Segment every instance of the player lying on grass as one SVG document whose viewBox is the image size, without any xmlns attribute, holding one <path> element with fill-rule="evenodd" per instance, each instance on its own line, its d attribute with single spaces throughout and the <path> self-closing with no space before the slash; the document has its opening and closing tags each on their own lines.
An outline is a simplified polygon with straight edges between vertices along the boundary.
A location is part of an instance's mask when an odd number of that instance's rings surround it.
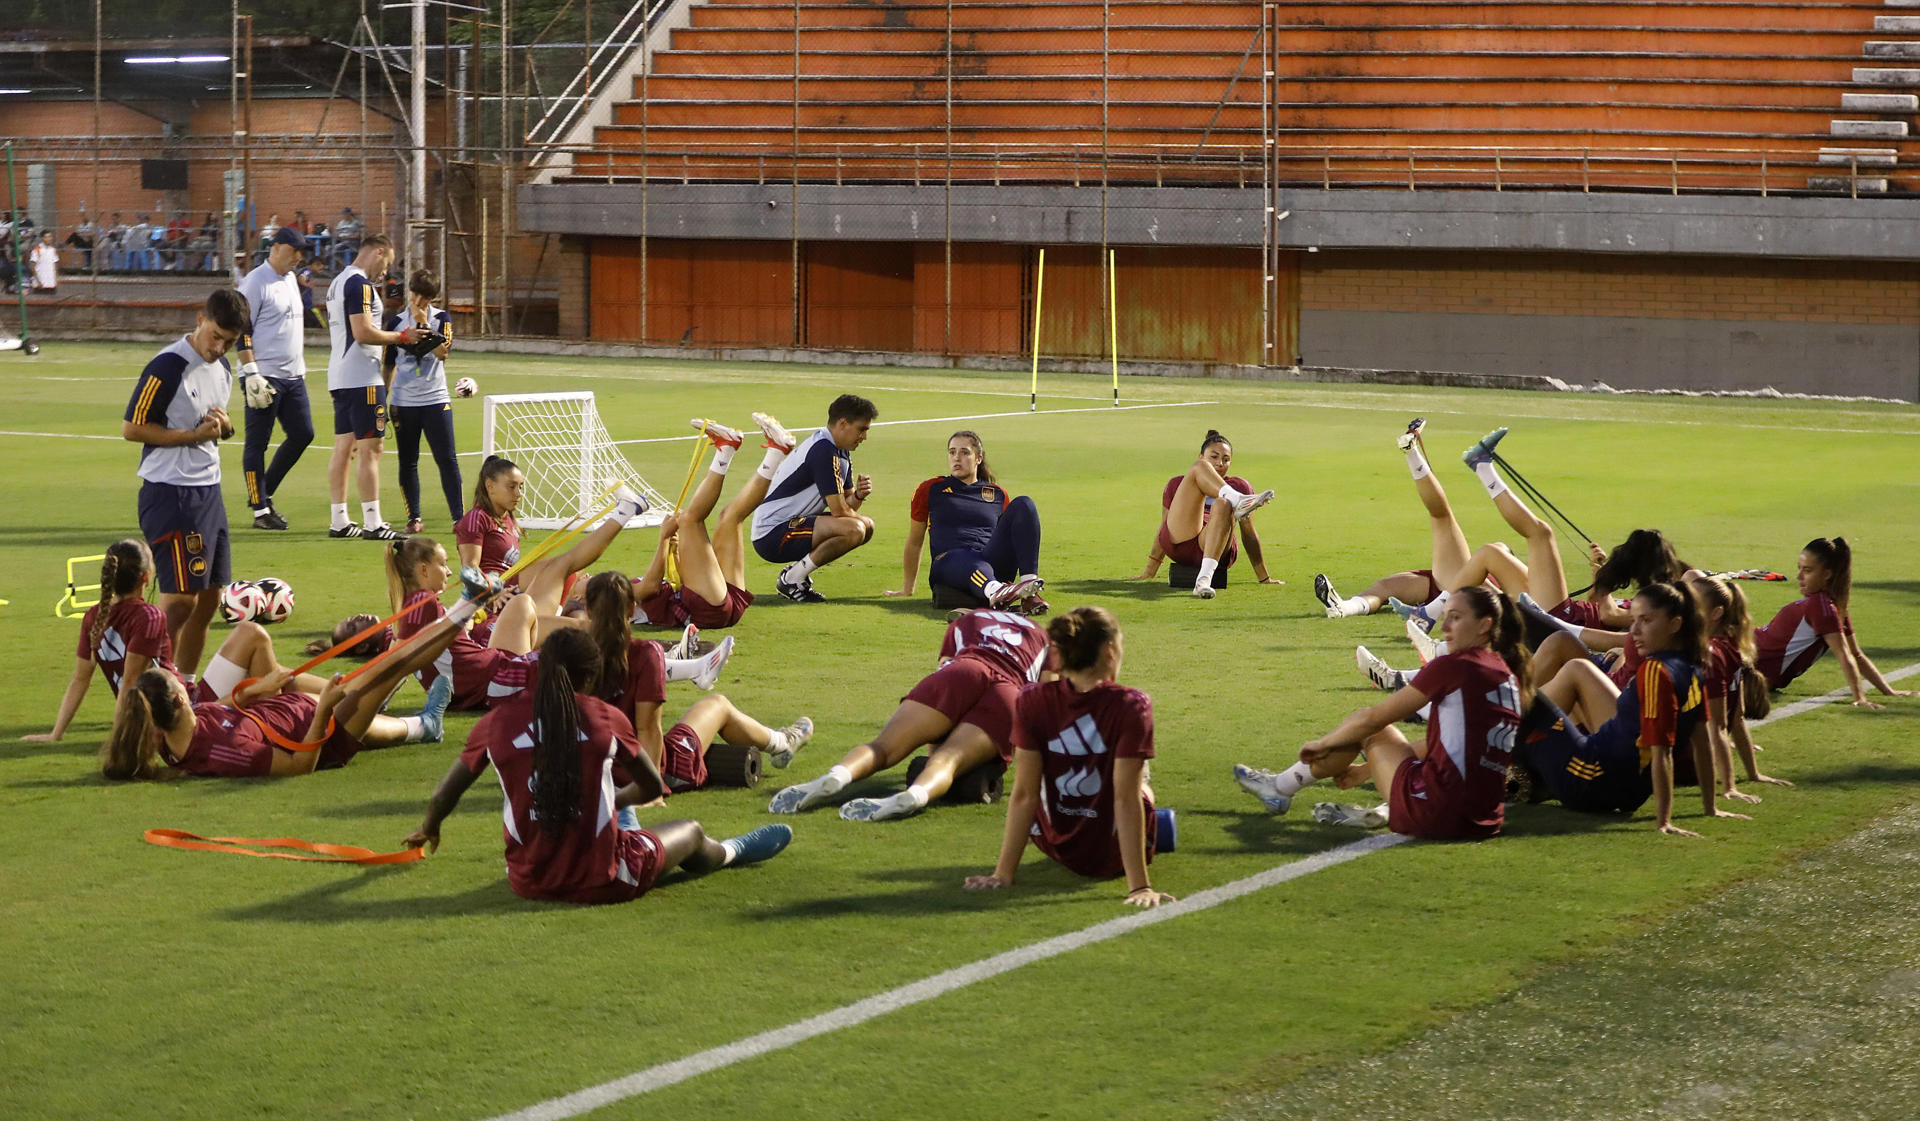
<svg viewBox="0 0 1920 1121">
<path fill-rule="evenodd" d="M 1054 618 L 1048 625 L 1048 666 L 1059 678 L 1024 689 L 1016 702 L 1013 736 L 1015 774 L 998 861 L 992 874 L 970 876 L 963 882 L 968 891 L 1011 887 L 1030 839 L 1044 854 L 1080 875 L 1104 879 L 1125 875 L 1128 905 L 1151 908 L 1175 898 L 1152 888 L 1147 871 L 1157 849 L 1172 850 L 1172 811 L 1156 812 L 1148 772 L 1154 754 L 1152 702 L 1145 693 L 1116 683 L 1123 657 L 1123 640 L 1116 618 L 1104 608 L 1087 606 Z"/>
<path fill-rule="evenodd" d="M 890 798 L 856 798 L 840 808 L 843 819 L 861 821 L 885 820 L 914 815 L 948 791 L 957 776 L 998 760 L 1003 766 L 1012 756 L 1011 740 L 1014 705 L 1023 685 L 1038 679 L 1049 645 L 1041 628 L 1010 612 L 975 610 L 949 623 L 941 648 L 939 668 L 914 687 L 873 740 L 854 747 L 822 777 L 778 791 L 769 802 L 769 813 L 797 813 L 836 795 L 849 784 L 897 765 L 923 745 L 934 745 L 926 766 L 906 790 Z"/>
<path fill-rule="evenodd" d="M 1430 839 L 1482 839 L 1499 834 L 1503 821 L 1508 769 L 1523 716 L 1532 707 L 1523 624 L 1516 606 L 1501 593 L 1477 585 L 1457 591 L 1450 599 L 1440 622 L 1448 647 L 1387 699 L 1351 714 L 1327 734 L 1302 746 L 1298 762 L 1277 774 L 1235 764 L 1234 779 L 1273 812 L 1284 814 L 1302 789 L 1324 778 L 1348 788 L 1370 780 L 1388 798 L 1385 805 L 1370 809 L 1330 802 L 1316 805 L 1313 818 L 1324 823 L 1390 827 L 1394 832 Z M 1414 745 L 1393 725 L 1428 707 L 1425 741 Z"/>
<path fill-rule="evenodd" d="M 658 768 L 640 745 L 624 714 L 594 694 L 603 656 L 586 630 L 566 627 L 547 636 L 540 648 L 541 673 L 535 688 L 485 715 L 470 732 L 466 746 L 434 791 L 421 826 L 404 841 L 408 847 L 438 848 L 442 824 L 474 781 L 491 765 L 497 769 L 505 800 L 503 835 L 509 887 L 524 898 L 583 903 L 623 902 L 650 890 L 664 872 L 678 867 L 694 875 L 768 859 L 782 851 L 793 837 L 790 826 L 772 824 L 724 841 L 711 840 L 697 821 L 677 820 L 643 828 L 622 823 L 622 809 L 658 800 L 668 789 Z"/>
<path fill-rule="evenodd" d="M 1914 691 L 1893 689 L 1859 646 L 1848 611 L 1851 583 L 1851 548 L 1844 537 L 1814 539 L 1805 546 L 1798 558 L 1796 581 L 1802 598 L 1784 606 L 1769 623 L 1755 633 L 1756 665 L 1771 689 L 1782 689 L 1806 671 L 1829 649 L 1835 655 L 1856 707 L 1883 708 L 1867 698 L 1863 682 L 1870 683 L 1886 696 L 1913 696 Z"/>
<path fill-rule="evenodd" d="M 588 580 L 584 591 L 585 619 L 563 619 L 563 623 L 584 625 L 602 656 L 592 694 L 613 705 L 631 724 L 643 750 L 662 773 L 669 790 L 676 792 L 702 787 L 708 780 L 705 752 L 716 741 L 760 749 L 774 766 L 784 768 L 812 734 L 812 721 L 804 716 L 781 730 L 771 730 L 715 692 L 697 700 L 670 729 L 661 730 L 666 683 L 671 680 L 687 680 L 711 690 L 734 645 L 731 635 L 702 657 L 670 661 L 659 642 L 632 636 L 631 619 L 636 610 L 635 583 L 619 571 L 602 571 Z M 537 677 L 537 659 L 529 672 Z"/>
<path fill-rule="evenodd" d="M 1027 616 L 1047 614 L 1049 606 L 1039 595 L 1045 583 L 1038 574 L 1041 527 L 1036 505 L 1028 496 L 1014 497 L 995 481 L 978 434 L 964 429 L 951 435 L 947 445 L 949 475 L 924 481 L 910 500 L 910 526 L 903 553 L 903 582 L 900 590 L 883 593 L 891 597 L 913 596 L 924 546 L 931 535 L 933 555 L 928 578 L 931 585 L 957 590 L 981 604 L 996 609 L 1016 609 Z"/>
<path fill-rule="evenodd" d="M 1219 567 L 1230 567 L 1239 553 L 1231 537 L 1236 523 L 1260 584 L 1283 583 L 1269 576 L 1251 515 L 1275 496 L 1272 490 L 1255 492 L 1245 479 L 1229 475 L 1233 450 L 1228 438 L 1210 428 L 1203 439 L 1199 458 L 1185 473 L 1168 480 L 1162 495 L 1163 516 L 1144 569 L 1135 579 L 1153 579 L 1164 558 L 1200 570 L 1193 591 L 1195 598 L 1213 599 L 1212 576 Z M 1231 517 L 1214 518 L 1216 499 Z"/>
<path fill-rule="evenodd" d="M 1703 678 L 1707 730 L 1723 797 L 1758 803 L 1759 797 L 1739 791 L 1732 769 L 1732 758 L 1737 752 L 1750 782 L 1786 786 L 1793 784 L 1760 773 L 1747 720 L 1764 717 L 1771 706 L 1765 681 L 1755 668 L 1754 629 L 1746 597 L 1736 585 L 1708 574 L 1689 581 L 1701 606 L 1710 641 L 1709 658 Z M 1676 772 L 1681 758 L 1676 756 Z"/>
<path fill-rule="evenodd" d="M 1621 689 L 1589 660 L 1572 660 L 1539 688 L 1566 716 L 1552 727 L 1530 732 L 1516 754 L 1517 771 L 1526 800 L 1558 799 L 1566 808 L 1585 812 L 1631 814 L 1651 797 L 1655 805 L 1655 828 L 1662 833 L 1699 836 L 1673 824 L 1674 754 L 1682 750 L 1691 752 L 1706 817 L 1745 818 L 1717 808 L 1713 753 L 1705 726 L 1701 667 L 1709 655 L 1707 625 L 1690 585 L 1657 583 L 1640 590 L 1632 602 L 1631 635 L 1644 660 L 1627 686 Z"/>
<path fill-rule="evenodd" d="M 755 599 L 745 588 L 746 540 L 745 527 L 768 492 L 769 485 L 796 444 L 793 437 L 771 414 L 753 413 L 753 419 L 766 439 L 764 461 L 732 500 L 721 509 L 717 532 L 709 534 L 705 521 L 716 507 L 733 459 L 745 440 L 741 431 L 701 418 L 691 422 L 714 445 L 712 464 L 681 510 L 672 513 L 661 523 L 658 547 L 645 573 L 636 586 L 639 610 L 633 621 L 668 627 L 680 627 L 690 623 L 703 630 L 733 627 Z M 672 550 L 680 578 L 677 585 L 668 580 L 667 559 Z"/>
<path fill-rule="evenodd" d="M 1381 578 L 1356 596 L 1341 598 L 1324 572 L 1314 576 L 1314 592 L 1330 618 L 1370 615 L 1381 610 L 1392 600 L 1421 606 L 1438 597 L 1466 563 L 1471 549 L 1454 515 L 1445 492 L 1425 456 L 1422 436 L 1425 418 L 1414 418 L 1396 441 L 1405 458 L 1417 493 L 1427 514 L 1432 538 L 1430 569 L 1401 571 Z"/>
<path fill-rule="evenodd" d="M 824 602 L 825 597 L 812 588 L 811 573 L 872 539 L 875 523 L 860 510 L 873 489 L 870 476 L 854 474 L 850 454 L 864 442 L 879 411 L 873 402 L 853 394 L 842 394 L 829 405 L 827 426 L 812 433 L 779 467 L 761 504 L 754 510 L 752 532 L 755 551 L 767 562 L 784 565 L 776 580 L 776 589 L 783 597 L 802 603 Z"/>
<path fill-rule="evenodd" d="M 419 714 L 404 719 L 381 715 L 379 711 L 401 681 L 439 657 L 478 605 L 464 597 L 444 620 L 428 628 L 349 681 L 340 676 L 321 683 L 318 695 L 301 690 L 314 686 L 315 679 L 296 679 L 290 670 L 278 667 L 267 648 L 264 663 L 274 666 L 263 675 L 216 700 L 197 702 L 178 675 L 152 665 L 121 694 L 111 731 L 99 754 L 102 775 L 111 780 L 150 779 L 176 772 L 208 777 L 284 777 L 345 765 L 358 751 L 440 739 L 451 685 L 436 684 Z M 252 635 L 238 630 L 221 649 L 222 657 L 255 670 L 263 667 L 258 651 L 240 648 Z"/>
</svg>

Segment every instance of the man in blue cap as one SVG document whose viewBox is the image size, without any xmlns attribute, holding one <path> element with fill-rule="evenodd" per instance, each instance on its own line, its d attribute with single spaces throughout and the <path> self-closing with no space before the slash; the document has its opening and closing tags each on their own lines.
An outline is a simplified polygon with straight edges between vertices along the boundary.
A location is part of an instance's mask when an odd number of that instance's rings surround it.
<svg viewBox="0 0 1920 1121">
<path fill-rule="evenodd" d="M 254 513 L 254 529 L 285 530 L 289 525 L 273 504 L 274 492 L 315 436 L 305 381 L 303 302 L 296 272 L 309 251 L 307 239 L 299 230 L 283 226 L 273 235 L 266 260 L 244 277 L 238 287 L 252 311 L 251 333 L 242 336 L 237 349 L 246 404 L 243 467 L 248 502 Z M 265 454 L 276 418 L 285 434 L 269 468 Z"/>
</svg>

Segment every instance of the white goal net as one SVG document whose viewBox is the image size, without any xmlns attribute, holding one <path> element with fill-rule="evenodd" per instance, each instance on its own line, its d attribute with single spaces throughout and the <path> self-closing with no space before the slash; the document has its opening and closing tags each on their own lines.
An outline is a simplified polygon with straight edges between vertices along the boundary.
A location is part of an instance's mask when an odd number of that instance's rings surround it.
<svg viewBox="0 0 1920 1121">
<path fill-rule="evenodd" d="M 626 483 L 649 500 L 649 511 L 628 523 L 629 527 L 660 524 L 672 505 L 640 475 L 613 441 L 599 417 L 591 391 L 544 394 L 484 396 L 483 455 L 500 455 L 513 461 L 525 475 L 526 487 L 515 515 L 520 525 L 530 528 L 558 528 L 579 517 L 591 516 L 611 501 L 601 497 L 615 479 Z"/>
</svg>

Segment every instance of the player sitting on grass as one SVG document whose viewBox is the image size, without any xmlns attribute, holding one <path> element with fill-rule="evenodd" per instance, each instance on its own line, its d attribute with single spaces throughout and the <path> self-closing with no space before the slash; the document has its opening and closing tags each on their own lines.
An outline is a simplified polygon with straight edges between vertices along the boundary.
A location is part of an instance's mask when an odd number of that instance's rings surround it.
<svg viewBox="0 0 1920 1121">
<path fill-rule="evenodd" d="M 1397 833 L 1432 839 L 1481 839 L 1499 834 L 1503 821 L 1508 766 L 1530 700 L 1522 622 L 1516 607 L 1505 596 L 1480 586 L 1456 591 L 1440 621 L 1450 652 L 1435 658 L 1386 700 L 1351 714 L 1329 733 L 1303 746 L 1296 764 L 1277 774 L 1235 764 L 1234 779 L 1274 813 L 1285 813 L 1302 788 L 1327 777 L 1343 788 L 1371 781 L 1389 800 L 1372 809 L 1332 802 L 1315 805 L 1315 821 L 1372 828 L 1386 825 Z M 1430 705 L 1424 743 L 1412 745 L 1394 725 Z"/>
<path fill-rule="evenodd" d="M 51 732 L 23 736 L 26 742 L 59 742 L 87 693 L 96 664 L 114 697 L 118 698 L 123 682 L 138 678 L 149 665 L 172 666 L 172 646 L 164 614 L 144 597 L 155 576 L 153 557 L 145 541 L 131 537 L 109 546 L 102 562 L 99 584 L 102 599 L 85 612 L 80 628 L 75 667 Z M 206 676 L 212 678 L 220 660 L 217 655 Z"/>
<path fill-rule="evenodd" d="M 1425 418 L 1414 418 L 1396 443 L 1405 458 L 1417 493 L 1428 516 L 1432 538 L 1431 565 L 1430 569 L 1402 571 L 1380 578 L 1357 596 L 1341 597 L 1325 573 L 1314 575 L 1314 591 L 1329 618 L 1364 616 L 1383 610 L 1391 599 L 1420 606 L 1437 598 L 1467 561 L 1471 549 L 1451 509 L 1446 493 L 1432 471 L 1425 455 L 1422 434 Z"/>
<path fill-rule="evenodd" d="M 1884 706 L 1866 698 L 1863 679 L 1888 696 L 1912 696 L 1914 691 L 1893 689 L 1860 647 L 1848 613 L 1851 582 L 1851 548 L 1844 537 L 1814 539 L 1805 546 L 1798 559 L 1796 579 L 1802 598 L 1784 606 L 1768 624 L 1755 631 L 1756 665 L 1772 690 L 1783 689 L 1830 649 L 1838 661 L 1855 706 L 1876 709 Z"/>
<path fill-rule="evenodd" d="M 784 768 L 812 734 L 812 720 L 803 716 L 780 731 L 769 729 L 736 707 L 724 695 L 711 693 L 695 702 L 674 726 L 662 732 L 662 711 L 667 681 L 691 681 L 703 689 L 712 689 L 734 646 L 730 635 L 713 650 L 696 659 L 668 659 L 660 642 L 632 636 L 631 619 L 636 610 L 634 582 L 619 571 L 602 571 L 587 581 L 584 593 L 586 619 L 567 619 L 562 622 L 584 625 L 602 656 L 594 695 L 614 706 L 631 724 L 644 751 L 662 773 L 669 790 L 677 792 L 705 786 L 708 776 L 704 753 L 716 741 L 760 749 L 774 766 Z M 537 661 L 530 672 L 538 674 Z"/>
<path fill-rule="evenodd" d="M 876 821 L 914 815 L 950 789 L 955 777 L 998 759 L 1003 764 L 1012 757 L 1011 738 L 1014 705 L 1023 685 L 1037 679 L 1046 658 L 1047 636 L 1036 626 L 1014 613 L 973 610 L 950 623 L 942 644 L 939 668 L 914 687 L 875 738 L 854 748 L 823 777 L 778 791 L 769 803 L 769 813 L 793 813 L 806 810 L 839 793 L 848 784 L 897 765 L 922 745 L 934 745 L 926 766 L 908 789 L 890 798 L 856 798 L 842 807 L 841 816 L 847 820 Z"/>
<path fill-rule="evenodd" d="M 1004 487 L 997 485 L 979 436 L 969 429 L 953 433 L 947 445 L 949 475 L 924 481 L 910 500 L 910 527 L 903 554 L 903 584 L 900 590 L 884 592 L 889 597 L 913 596 L 924 544 L 931 532 L 933 551 L 928 583 L 960 591 L 978 603 L 996 609 L 1013 608 L 1026 615 L 1045 615 L 1050 607 L 1039 594 L 1045 583 L 1038 574 L 1041 527 L 1036 505 L 1028 496 L 1013 497 Z"/>
<path fill-rule="evenodd" d="M 602 655 L 587 632 L 569 627 L 550 634 L 540 648 L 541 673 L 536 688 L 489 713 L 470 731 L 465 748 L 434 791 L 422 825 L 404 841 L 408 847 L 438 848 L 441 826 L 468 788 L 490 764 L 497 769 L 505 796 L 504 835 L 508 882 L 514 893 L 526 898 L 585 903 L 623 902 L 648 892 L 664 872 L 679 867 L 694 875 L 767 860 L 787 847 L 793 832 L 786 824 L 763 826 L 739 837 L 715 842 L 695 820 L 672 821 L 642 829 L 621 810 L 661 798 L 668 790 L 657 766 L 640 746 L 626 717 L 595 695 Z"/>
<path fill-rule="evenodd" d="M 1758 803 L 1759 797 L 1739 791 L 1732 769 L 1732 756 L 1737 752 L 1750 782 L 1786 786 L 1793 784 L 1760 773 L 1747 721 L 1764 717 L 1771 705 L 1765 682 L 1755 668 L 1754 629 L 1746 597 L 1736 585 L 1708 574 L 1689 581 L 1701 606 L 1710 639 L 1709 659 L 1703 676 L 1707 730 L 1724 798 Z"/>
<path fill-rule="evenodd" d="M 1015 776 L 998 860 L 992 874 L 969 876 L 963 884 L 968 891 L 1011 887 L 1029 839 L 1048 856 L 1079 875 L 1102 879 L 1125 875 L 1128 905 L 1151 908 L 1175 898 L 1152 888 L 1147 869 L 1157 850 L 1172 850 L 1172 811 L 1156 812 L 1148 779 L 1149 761 L 1154 755 L 1152 701 L 1145 693 L 1116 683 L 1124 651 L 1118 621 L 1104 608 L 1088 606 L 1054 618 L 1048 625 L 1049 666 L 1060 678 L 1022 690 L 1016 704 L 1013 734 Z"/>
<path fill-rule="evenodd" d="M 796 443 L 792 436 L 771 414 L 753 413 L 753 419 L 767 440 L 762 464 L 730 502 L 721 509 L 717 531 L 710 535 L 705 522 L 716 506 L 733 458 L 744 442 L 742 432 L 703 418 L 691 422 L 715 447 L 709 469 L 682 509 L 669 515 L 661 524 L 658 548 L 635 590 L 643 619 L 651 625 L 677 627 L 690 623 L 703 630 L 733 627 L 755 599 L 745 588 L 746 541 L 744 528 L 766 496 L 771 482 Z M 667 581 L 667 558 L 671 548 L 680 574 L 678 586 Z"/>
<path fill-rule="evenodd" d="M 1274 490 L 1254 492 L 1247 480 L 1231 475 L 1232 445 L 1220 432 L 1210 429 L 1203 439 L 1200 456 L 1185 474 L 1169 479 L 1162 494 L 1163 516 L 1145 568 L 1135 579 L 1152 579 L 1164 558 L 1199 569 L 1192 595 L 1209 600 L 1216 594 L 1211 581 L 1216 568 L 1231 567 L 1238 554 L 1231 535 L 1236 523 L 1260 584 L 1282 584 L 1268 575 L 1261 546 L 1250 516 L 1274 497 Z M 1231 516 L 1214 518 L 1216 498 Z"/>
<path fill-rule="evenodd" d="M 825 597 L 812 588 L 811 573 L 871 539 L 875 523 L 859 510 L 873 489 L 870 476 L 853 474 L 850 453 L 864 442 L 879 411 L 872 401 L 845 393 L 830 403 L 827 426 L 816 431 L 780 464 L 762 503 L 754 510 L 752 532 L 755 551 L 766 561 L 785 565 L 776 581 L 776 590 L 785 598 L 804 603 L 824 602 Z"/>
<path fill-rule="evenodd" d="M 404 719 L 381 715 L 379 711 L 404 677 L 431 664 L 448 646 L 477 605 L 464 597 L 443 622 L 428 628 L 350 681 L 338 676 L 321 684 L 318 696 L 303 690 L 317 683 L 276 665 L 268 648 L 265 661 L 275 667 L 256 680 L 214 700 L 197 703 L 179 676 L 157 665 L 149 668 L 121 694 L 111 731 L 99 754 L 102 775 L 111 780 L 150 779 L 177 772 L 207 777 L 284 777 L 345 765 L 358 751 L 440 739 L 451 686 L 442 683 L 430 690 L 421 713 Z M 238 630 L 220 652 L 228 661 L 259 670 L 258 635 Z M 251 641 L 255 650 L 239 649 Z"/>
</svg>

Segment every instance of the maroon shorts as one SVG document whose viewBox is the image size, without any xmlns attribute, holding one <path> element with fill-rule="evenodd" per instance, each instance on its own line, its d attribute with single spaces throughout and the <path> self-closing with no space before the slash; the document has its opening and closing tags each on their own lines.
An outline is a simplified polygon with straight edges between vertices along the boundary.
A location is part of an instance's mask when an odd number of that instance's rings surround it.
<svg viewBox="0 0 1920 1121">
<path fill-rule="evenodd" d="M 687 622 L 687 612 L 672 589 L 663 583 L 654 593 L 639 600 L 637 604 L 648 625 L 665 628 L 674 628 L 682 626 Z M 640 581 L 634 581 L 636 587 Z"/>
<path fill-rule="evenodd" d="M 977 659 L 963 656 L 954 659 L 922 680 L 905 698 L 933 708 L 955 724 L 968 723 L 979 728 L 989 736 L 1004 761 L 1011 762 L 1012 752 L 1010 741 L 1014 706 L 1021 687 Z"/>
<path fill-rule="evenodd" d="M 685 723 L 677 723 L 665 732 L 663 757 L 661 770 L 670 790 L 675 792 L 694 789 L 704 786 L 709 778 L 704 758 L 705 751 L 695 730 Z"/>
<path fill-rule="evenodd" d="M 1410 574 L 1425 578 L 1427 587 L 1425 598 L 1419 602 L 1423 605 L 1439 597 L 1442 591 L 1434 577 L 1434 573 L 1430 568 L 1421 570 L 1412 570 Z"/>
<path fill-rule="evenodd" d="M 702 630 L 730 628 L 737 623 L 756 597 L 751 593 L 728 582 L 722 604 L 713 604 L 685 587 L 679 590 L 680 603 L 689 621 Z"/>
<path fill-rule="evenodd" d="M 1443 797 L 1426 782 L 1424 764 L 1421 759 L 1410 759 L 1397 770 L 1392 781 L 1389 796 L 1389 827 L 1392 832 L 1431 840 L 1476 840 L 1498 835 L 1502 811 L 1497 804 L 1493 812 L 1494 824 L 1490 827 L 1476 819 L 1459 804 L 1459 799 L 1453 796 Z"/>
<path fill-rule="evenodd" d="M 1110 879 L 1125 874 L 1124 864 L 1112 829 L 1099 834 L 1084 830 L 1074 836 L 1069 847 L 1056 846 L 1047 840 L 1042 830 L 1036 828 L 1031 835 L 1035 846 L 1051 859 L 1077 874 L 1093 879 Z M 1152 799 L 1142 795 L 1146 839 L 1146 860 L 1151 864 L 1157 851 L 1157 813 Z"/>
<path fill-rule="evenodd" d="M 1205 559 L 1198 536 L 1179 543 L 1173 543 L 1164 519 L 1158 534 L 1158 544 L 1163 556 L 1175 563 L 1197 568 Z M 1231 538 L 1221 556 L 1219 568 L 1230 568 L 1237 558 L 1238 552 L 1237 545 Z"/>
<path fill-rule="evenodd" d="M 344 766 L 359 752 L 364 749 L 364 745 L 349 733 L 344 727 L 336 724 L 320 749 L 316 769 L 329 769 Z"/>
<path fill-rule="evenodd" d="M 619 877 L 621 885 L 631 886 L 631 898 L 644 894 L 654 886 L 664 870 L 662 847 L 657 837 L 649 831 L 620 829 L 617 838 L 617 854 L 624 874 Z M 627 885 L 628 876 L 633 882 Z"/>
</svg>

